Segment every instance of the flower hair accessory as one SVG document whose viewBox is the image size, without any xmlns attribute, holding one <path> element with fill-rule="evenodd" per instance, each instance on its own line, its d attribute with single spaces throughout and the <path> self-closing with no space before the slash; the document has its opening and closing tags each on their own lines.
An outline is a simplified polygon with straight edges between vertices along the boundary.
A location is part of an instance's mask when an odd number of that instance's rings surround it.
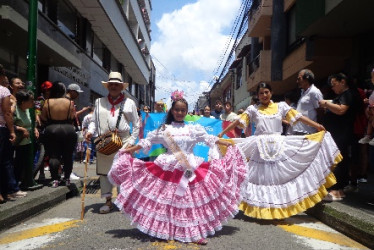
<svg viewBox="0 0 374 250">
<path fill-rule="evenodd" d="M 184 92 L 182 91 L 175 90 L 173 93 L 172 91 L 171 98 L 174 102 L 175 101 L 183 98 Z"/>
</svg>

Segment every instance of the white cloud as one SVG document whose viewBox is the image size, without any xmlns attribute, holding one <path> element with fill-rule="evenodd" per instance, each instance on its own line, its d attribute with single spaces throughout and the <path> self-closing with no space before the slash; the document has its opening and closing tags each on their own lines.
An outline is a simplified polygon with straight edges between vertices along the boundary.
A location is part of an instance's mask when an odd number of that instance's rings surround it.
<svg viewBox="0 0 374 250">
<path fill-rule="evenodd" d="M 165 13 L 157 24 L 159 34 L 158 39 L 152 43 L 151 54 L 155 57 L 154 61 L 157 68 L 156 75 L 156 86 L 160 88 L 156 92 L 156 100 L 170 95 L 170 90 L 183 89 L 187 96 L 191 105 L 197 100 L 199 94 L 207 90 L 210 81 L 213 76 L 213 70 L 218 66 L 217 63 L 228 40 L 228 34 L 224 34 L 225 29 L 230 31 L 234 20 L 238 12 L 241 2 L 240 0 L 199 0 L 194 3 L 185 5 L 181 8 L 170 13 Z M 163 65 L 156 61 L 159 60 Z"/>
</svg>

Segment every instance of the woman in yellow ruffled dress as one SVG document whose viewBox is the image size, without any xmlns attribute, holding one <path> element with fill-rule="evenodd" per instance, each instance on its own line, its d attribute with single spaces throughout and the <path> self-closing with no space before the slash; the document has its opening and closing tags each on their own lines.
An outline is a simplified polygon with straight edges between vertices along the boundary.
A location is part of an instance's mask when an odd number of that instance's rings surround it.
<svg viewBox="0 0 374 250">
<path fill-rule="evenodd" d="M 250 121 L 256 123 L 256 130 L 254 135 L 246 138 L 233 138 L 228 140 L 237 145 L 241 153 L 247 160 L 248 176 L 241 186 L 241 190 L 243 198 L 240 208 L 246 216 L 262 219 L 283 219 L 304 211 L 321 201 L 328 193 L 326 189 L 336 183 L 332 170 L 341 159 L 340 152 L 330 134 L 324 127 L 299 113 L 284 102 L 275 103 L 271 101 L 272 93 L 271 85 L 261 82 L 257 88 L 257 94 L 260 101 L 258 105 L 250 105 L 239 118 L 220 133 L 217 137 L 221 137 L 236 126 L 247 127 Z M 285 136 L 281 135 L 282 129 L 282 119 L 286 119 L 292 126 L 296 122 L 302 122 L 316 128 L 319 132 L 309 135 L 295 135 Z"/>
</svg>

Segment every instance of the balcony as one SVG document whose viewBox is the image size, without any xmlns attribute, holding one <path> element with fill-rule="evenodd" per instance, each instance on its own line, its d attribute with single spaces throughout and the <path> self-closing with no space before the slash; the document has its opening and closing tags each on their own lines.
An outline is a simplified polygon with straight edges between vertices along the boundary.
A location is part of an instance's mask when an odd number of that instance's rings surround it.
<svg viewBox="0 0 374 250">
<path fill-rule="evenodd" d="M 268 82 L 268 84 L 271 80 L 271 50 L 262 50 L 258 56 L 253 61 L 248 64 L 249 69 L 248 72 L 249 76 L 247 79 L 247 90 L 249 91 L 253 91 L 257 86 L 260 82 Z"/>
<path fill-rule="evenodd" d="M 260 0 L 257 8 L 251 9 L 250 13 L 249 14 L 249 25 L 248 32 L 250 37 L 259 37 L 270 36 L 271 27 L 272 7 L 272 0 Z"/>
</svg>

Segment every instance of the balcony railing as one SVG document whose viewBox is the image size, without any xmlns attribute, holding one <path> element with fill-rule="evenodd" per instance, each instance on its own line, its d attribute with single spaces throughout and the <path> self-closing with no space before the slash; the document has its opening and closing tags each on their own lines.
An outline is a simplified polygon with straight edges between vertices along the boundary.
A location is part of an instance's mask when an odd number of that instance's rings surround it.
<svg viewBox="0 0 374 250">
<path fill-rule="evenodd" d="M 248 32 L 250 37 L 257 37 L 270 36 L 271 21 L 272 13 L 272 0 L 260 0 L 257 8 L 254 7 L 249 13 L 249 25 Z"/>
</svg>

